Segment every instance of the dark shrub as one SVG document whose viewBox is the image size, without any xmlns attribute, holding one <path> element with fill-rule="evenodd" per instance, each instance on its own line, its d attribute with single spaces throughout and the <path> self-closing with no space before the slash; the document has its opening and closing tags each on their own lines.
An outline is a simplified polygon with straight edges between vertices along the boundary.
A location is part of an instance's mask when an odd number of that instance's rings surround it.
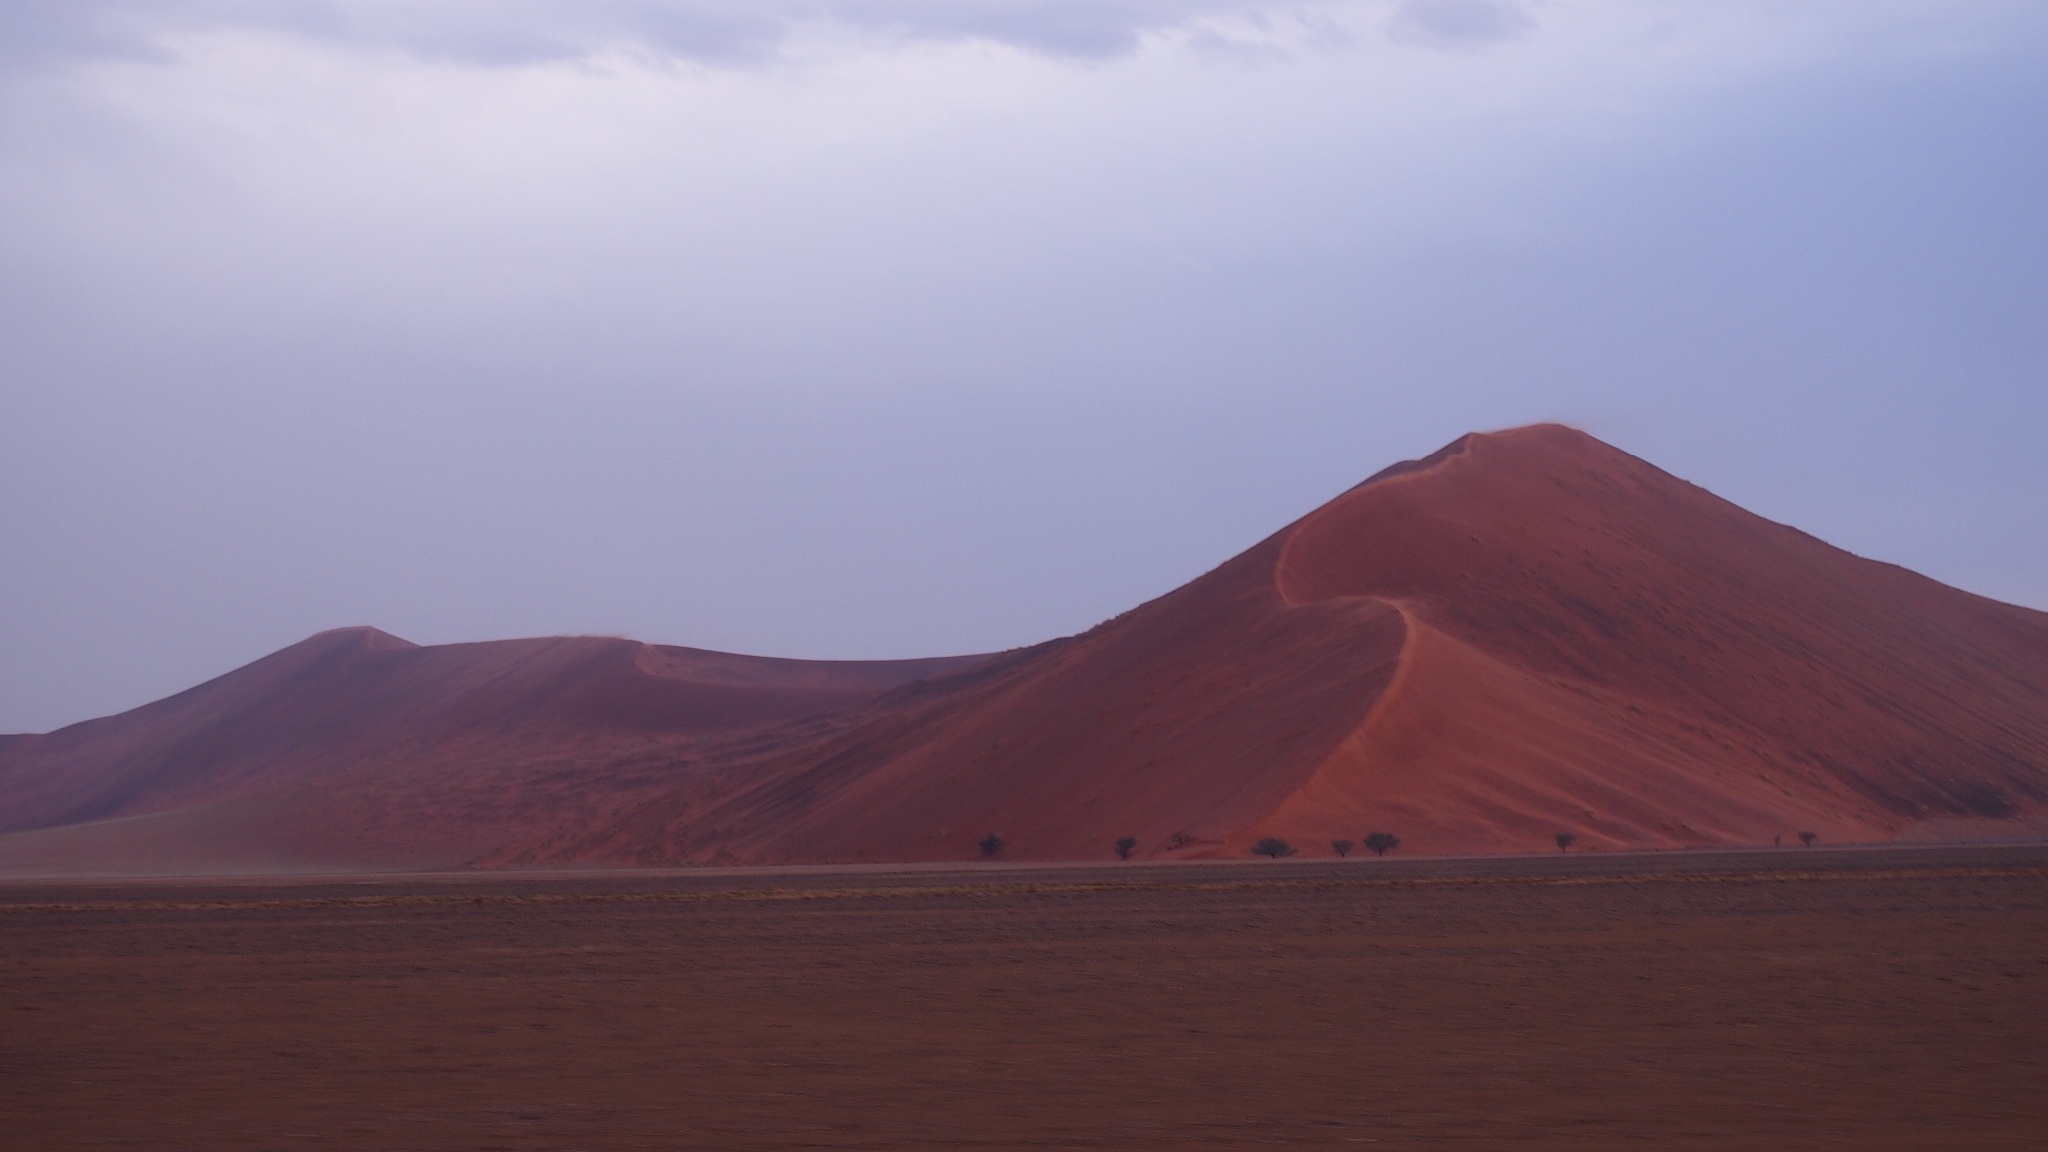
<svg viewBox="0 0 2048 1152">
<path fill-rule="evenodd" d="M 1296 850 L 1283 839 L 1270 837 L 1259 840 L 1253 847 L 1253 853 L 1276 859 L 1282 856 L 1294 855 Z"/>
<path fill-rule="evenodd" d="M 1383 856 L 1386 852 L 1399 846 L 1400 840 L 1398 836 L 1385 832 L 1373 832 L 1366 836 L 1364 842 L 1365 846 L 1379 856 Z"/>
<path fill-rule="evenodd" d="M 1115 841 L 1114 847 L 1117 854 L 1121 860 L 1128 860 L 1139 842 L 1135 837 L 1126 836 Z"/>
<path fill-rule="evenodd" d="M 1569 832 L 1561 832 L 1555 835 L 1555 841 L 1562 852 L 1566 852 L 1576 840 L 1576 835 Z"/>
<path fill-rule="evenodd" d="M 1802 831 L 1797 834 L 1804 845 L 1810 847 L 1817 838 L 1817 834 L 1811 831 Z"/>
<path fill-rule="evenodd" d="M 992 857 L 998 853 L 1004 845 L 1004 840 L 999 834 L 991 833 L 977 843 L 985 857 Z"/>
<path fill-rule="evenodd" d="M 1354 845 L 1352 841 L 1339 839 L 1331 842 L 1332 849 L 1341 857 L 1347 857 L 1349 852 Z"/>
</svg>

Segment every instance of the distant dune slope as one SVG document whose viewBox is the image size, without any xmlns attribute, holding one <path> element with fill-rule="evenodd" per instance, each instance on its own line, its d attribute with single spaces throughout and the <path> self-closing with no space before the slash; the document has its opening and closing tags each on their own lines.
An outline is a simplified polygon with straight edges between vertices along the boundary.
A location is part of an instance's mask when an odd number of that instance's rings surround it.
<svg viewBox="0 0 2048 1152">
<path fill-rule="evenodd" d="M 1543 850 L 1563 831 L 1582 849 L 1758 844 L 1812 830 L 1832 841 L 2048 835 L 2048 615 L 1969 595 L 1766 521 L 1579 432 L 1543 426 L 1465 437 L 1431 456 L 1391 467 L 1202 578 L 1082 635 L 999 656 L 873 663 L 768 660 L 586 637 L 420 648 L 368 628 L 325 633 L 191 691 L 119 716 L 0 744 L 0 833 L 0 869 L 364 866 L 956 860 L 993 832 L 1011 859 L 1100 859 L 1125 835 L 1148 857 L 1242 855 L 1256 839 L 1276 835 L 1315 855 L 1376 829 L 1400 834 L 1404 851 L 1474 853 Z"/>
<path fill-rule="evenodd" d="M 452 865 L 508 840 L 528 840 L 557 826 L 603 819 L 611 802 L 703 772 L 717 772 L 830 729 L 819 721 L 900 684 L 981 663 L 984 657 L 877 662 L 817 662 L 748 657 L 589 636 L 421 647 L 369 627 L 320 634 L 205 684 L 133 711 L 0 745 L 0 833 L 75 827 L 70 835 L 41 834 L 29 849 L 0 838 L 0 869 L 11 857 L 124 855 L 135 836 L 120 821 L 138 818 L 169 867 L 189 826 L 192 852 L 243 861 L 258 840 L 285 863 L 300 855 L 333 864 Z"/>
</svg>

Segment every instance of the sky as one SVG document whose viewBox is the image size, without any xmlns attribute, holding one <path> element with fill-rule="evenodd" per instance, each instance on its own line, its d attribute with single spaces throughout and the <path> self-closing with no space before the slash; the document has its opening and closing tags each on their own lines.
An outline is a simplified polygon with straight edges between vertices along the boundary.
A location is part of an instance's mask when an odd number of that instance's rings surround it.
<svg viewBox="0 0 2048 1152">
<path fill-rule="evenodd" d="M 2033 0 L 1365 0 L 1272 4 L 1200 0 L 13 0 L 0 11 L 0 731 L 39 731 L 144 704 L 327 628 L 369 623 L 423 644 L 579 632 L 785 657 L 882 658 L 997 650 L 1079 631 L 1201 574 L 1376 470 L 1475 430 L 1564 420 L 1775 520 L 1983 595 L 2048 609 L 2048 8 Z"/>
</svg>

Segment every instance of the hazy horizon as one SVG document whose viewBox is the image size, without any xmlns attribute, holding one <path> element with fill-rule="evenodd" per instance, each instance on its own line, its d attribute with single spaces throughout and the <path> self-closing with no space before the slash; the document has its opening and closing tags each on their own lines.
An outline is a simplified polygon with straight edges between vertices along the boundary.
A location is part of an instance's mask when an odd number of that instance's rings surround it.
<svg viewBox="0 0 2048 1152">
<path fill-rule="evenodd" d="M 1470 432 L 1551 419 L 1574 425 L 1768 518 L 1982 595 L 2048 610 L 2048 148 L 2048 10 L 2022 3 L 1397 0 L 1286 4 L 1055 0 L 518 4 L 94 0 L 10 5 L 0 41 L 0 732 L 41 731 L 156 700 L 329 627 L 369 624 L 420 643 L 583 632 L 780 657 L 891 658 L 1003 649 L 1079 631 L 1189 580 L 1379 469 Z"/>
</svg>

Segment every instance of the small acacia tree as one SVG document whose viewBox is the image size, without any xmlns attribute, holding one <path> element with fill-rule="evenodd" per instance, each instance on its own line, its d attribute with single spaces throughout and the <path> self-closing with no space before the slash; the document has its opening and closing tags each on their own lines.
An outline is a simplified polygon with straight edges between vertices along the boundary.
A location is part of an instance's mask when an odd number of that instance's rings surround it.
<svg viewBox="0 0 2048 1152">
<path fill-rule="evenodd" d="M 1340 839 L 1331 841 L 1332 850 L 1341 857 L 1347 857 L 1349 852 L 1354 845 L 1353 841 Z"/>
<path fill-rule="evenodd" d="M 1114 847 L 1119 859 L 1127 861 L 1139 842 L 1135 837 L 1125 836 L 1115 841 Z"/>
<path fill-rule="evenodd" d="M 1385 832 L 1373 832 L 1366 836 L 1364 842 L 1366 847 L 1371 850 L 1378 856 L 1383 856 L 1386 852 L 1399 846 L 1400 840 L 1398 836 Z"/>
<path fill-rule="evenodd" d="M 1568 852 L 1569 847 L 1576 841 L 1575 833 L 1565 832 L 1556 833 L 1555 840 L 1561 852 Z"/>
<path fill-rule="evenodd" d="M 1810 831 L 1802 831 L 1797 834 L 1799 838 L 1805 846 L 1810 847 L 1817 838 L 1817 833 Z"/>
<path fill-rule="evenodd" d="M 979 841 L 978 845 L 985 857 L 992 857 L 998 853 L 1004 845 L 1004 839 L 999 835 L 992 832 Z"/>
<path fill-rule="evenodd" d="M 1253 847 L 1253 853 L 1264 855 L 1274 859 L 1295 854 L 1295 849 L 1284 839 L 1272 837 L 1260 839 Z"/>
</svg>

